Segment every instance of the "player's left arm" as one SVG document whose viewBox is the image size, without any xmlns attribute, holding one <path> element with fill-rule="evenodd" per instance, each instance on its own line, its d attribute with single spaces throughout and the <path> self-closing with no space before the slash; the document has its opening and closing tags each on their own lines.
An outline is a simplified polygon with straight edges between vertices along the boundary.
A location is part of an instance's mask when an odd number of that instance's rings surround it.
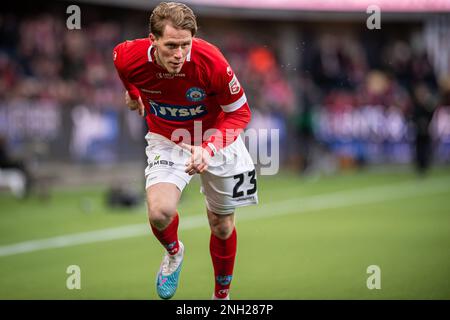
<svg viewBox="0 0 450 320">
<path fill-rule="evenodd" d="M 215 131 L 207 140 L 203 142 L 202 146 L 212 157 L 219 150 L 233 143 L 247 126 L 251 118 L 251 112 L 246 97 L 245 93 L 236 76 L 229 65 L 225 61 L 219 64 L 212 77 L 213 90 L 218 93 L 218 100 L 223 111 L 224 116 L 218 119 L 214 126 Z"/>
<path fill-rule="evenodd" d="M 218 53 L 217 57 L 217 62 L 209 72 L 211 73 L 210 81 L 211 91 L 217 93 L 217 99 L 223 111 L 223 116 L 218 118 L 213 127 L 214 132 L 200 146 L 182 145 L 191 152 L 192 156 L 190 160 L 186 165 L 187 167 L 185 171 L 191 175 L 198 173 L 203 173 L 208 167 L 209 159 L 217 153 L 221 149 L 229 145 L 235 141 L 248 124 L 251 118 L 251 112 L 243 89 L 234 73 L 228 63 L 222 55 Z"/>
<path fill-rule="evenodd" d="M 219 150 L 229 145 L 235 141 L 243 130 L 246 128 L 251 118 L 251 112 L 247 102 L 245 102 L 239 109 L 229 112 L 224 112 L 224 116 L 221 120 L 216 123 L 215 128 L 215 133 L 210 136 L 207 140 L 203 142 L 202 147 L 207 150 L 212 157 Z"/>
<path fill-rule="evenodd" d="M 191 175 L 198 173 L 202 173 L 207 169 L 210 158 L 219 150 L 235 141 L 239 135 L 245 128 L 250 120 L 251 114 L 248 104 L 246 102 L 235 111 L 225 112 L 224 118 L 216 123 L 215 129 L 215 133 L 208 138 L 201 146 L 182 144 L 182 147 L 191 152 L 192 156 L 190 160 L 186 165 L 187 167 L 185 171 Z"/>
</svg>

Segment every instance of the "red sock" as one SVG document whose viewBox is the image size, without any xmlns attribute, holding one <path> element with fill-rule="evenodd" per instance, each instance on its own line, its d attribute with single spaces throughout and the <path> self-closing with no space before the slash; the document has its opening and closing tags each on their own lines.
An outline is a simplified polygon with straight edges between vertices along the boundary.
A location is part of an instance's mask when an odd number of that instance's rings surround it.
<svg viewBox="0 0 450 320">
<path fill-rule="evenodd" d="M 219 298 L 225 298 L 228 294 L 232 278 L 234 264 L 237 246 L 237 238 L 236 229 L 234 229 L 231 235 L 228 239 L 224 240 L 221 239 L 212 234 L 210 238 L 210 251 L 214 268 L 215 282 L 215 295 Z"/>
<path fill-rule="evenodd" d="M 169 225 L 163 230 L 159 230 L 151 224 L 151 228 L 154 234 L 161 244 L 165 247 L 169 254 L 173 255 L 177 253 L 179 249 L 179 245 L 177 232 L 179 221 L 179 217 L 177 213 Z"/>
</svg>

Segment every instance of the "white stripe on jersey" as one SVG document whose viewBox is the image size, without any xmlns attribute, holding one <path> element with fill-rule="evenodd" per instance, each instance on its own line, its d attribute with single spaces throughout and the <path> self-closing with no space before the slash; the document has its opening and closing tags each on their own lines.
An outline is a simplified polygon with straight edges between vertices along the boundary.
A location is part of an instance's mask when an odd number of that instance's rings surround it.
<svg viewBox="0 0 450 320">
<path fill-rule="evenodd" d="M 215 144 L 209 143 L 207 145 L 212 151 L 214 156 L 217 152 L 217 150 L 215 146 L 213 145 Z"/>
<path fill-rule="evenodd" d="M 150 45 L 148 49 L 147 55 L 148 53 L 148 58 L 149 62 L 152 62 L 151 51 L 151 50 L 153 47 L 153 45 Z"/>
<path fill-rule="evenodd" d="M 186 60 L 187 61 L 191 61 L 191 57 L 192 45 L 191 48 L 188 53 Z"/>
<path fill-rule="evenodd" d="M 244 105 L 247 101 L 245 93 L 244 93 L 241 98 L 240 98 L 236 101 L 228 105 L 221 105 L 221 109 L 222 108 L 224 112 L 232 112 L 238 109 Z"/>
</svg>

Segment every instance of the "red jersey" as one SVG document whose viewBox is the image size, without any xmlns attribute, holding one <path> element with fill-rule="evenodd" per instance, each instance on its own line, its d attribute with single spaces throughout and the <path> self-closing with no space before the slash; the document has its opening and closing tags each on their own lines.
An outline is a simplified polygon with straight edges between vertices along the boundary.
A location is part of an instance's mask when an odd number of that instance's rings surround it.
<svg viewBox="0 0 450 320">
<path fill-rule="evenodd" d="M 149 38 L 126 41 L 116 46 L 113 52 L 114 63 L 121 79 L 129 93 L 130 97 L 135 100 L 141 97 L 146 109 L 146 121 L 148 125 L 149 131 L 159 134 L 171 139 L 175 129 L 187 129 L 194 138 L 194 121 L 201 121 L 202 133 L 209 129 L 216 129 L 203 145 L 212 155 L 218 149 L 234 141 L 237 135 L 230 138 L 227 129 L 241 130 L 245 128 L 250 119 L 250 113 L 245 94 L 235 74 L 218 48 L 207 42 L 198 38 L 193 38 L 191 49 L 180 72 L 176 74 L 169 73 L 155 62 L 154 49 Z"/>
</svg>

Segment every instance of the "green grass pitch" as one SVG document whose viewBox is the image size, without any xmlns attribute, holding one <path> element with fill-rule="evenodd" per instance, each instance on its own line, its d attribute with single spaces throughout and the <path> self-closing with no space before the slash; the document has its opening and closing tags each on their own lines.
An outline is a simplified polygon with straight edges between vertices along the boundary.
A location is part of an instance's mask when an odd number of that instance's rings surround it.
<svg viewBox="0 0 450 320">
<path fill-rule="evenodd" d="M 232 299 L 450 299 L 450 168 L 434 168 L 426 178 L 418 178 L 410 169 L 383 171 L 349 172 L 326 177 L 302 179 L 291 173 L 285 172 L 273 177 L 259 177 L 258 184 L 260 205 L 237 210 L 238 250 L 231 293 Z M 5 193 L 0 195 L 0 299 L 157 299 L 154 280 L 164 251 L 154 238 L 149 228 L 145 233 L 146 213 L 144 205 L 130 211 L 108 209 L 104 204 L 104 187 L 93 187 L 88 189 L 54 191 L 51 200 L 47 202 L 32 198 L 22 202 Z M 199 192 L 199 184 L 197 178 L 186 189 L 180 205 L 180 238 L 186 246 L 186 255 L 179 287 L 174 299 L 211 299 L 213 287 L 213 273 L 209 251 L 209 235 L 203 197 Z M 62 243 L 60 247 L 33 248 L 21 253 L 4 251 L 14 244 L 57 237 L 63 240 L 76 234 L 86 235 L 87 231 L 93 238 L 80 244 Z M 127 225 L 139 230 L 139 224 L 144 232 L 134 231 L 127 237 L 123 236 L 107 240 L 96 238 L 99 230 L 116 230 Z M 81 289 L 69 290 L 66 286 L 66 268 L 71 265 L 78 265 L 81 270 Z M 380 289 L 369 289 L 366 282 L 371 275 L 366 269 L 374 264 L 380 268 Z"/>
</svg>

